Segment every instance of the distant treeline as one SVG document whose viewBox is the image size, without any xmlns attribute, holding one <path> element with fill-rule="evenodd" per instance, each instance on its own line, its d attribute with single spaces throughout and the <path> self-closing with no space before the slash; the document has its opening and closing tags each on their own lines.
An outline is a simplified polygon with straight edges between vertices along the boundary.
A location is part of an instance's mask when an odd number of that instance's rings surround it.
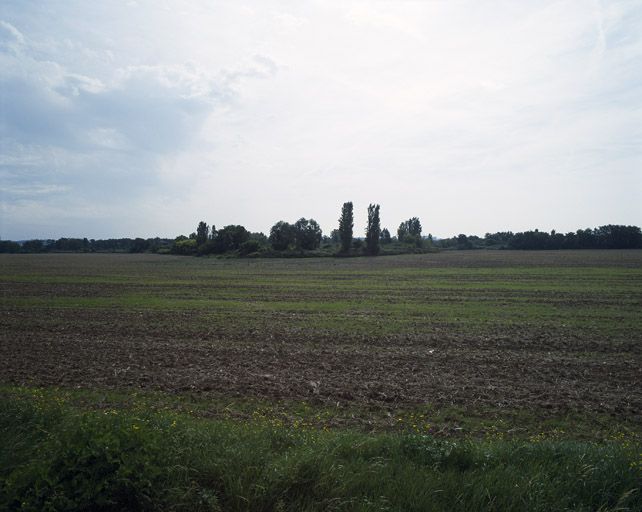
<svg viewBox="0 0 642 512">
<path fill-rule="evenodd" d="M 131 253 L 156 252 L 169 251 L 175 240 L 155 237 L 147 239 L 139 238 L 99 239 L 99 240 L 83 238 L 60 238 L 56 240 L 51 239 L 43 240 L 37 239 L 20 242 L 10 241 L 0 241 L 0 253 L 35 253 L 58 252 L 118 252 Z"/>
<path fill-rule="evenodd" d="M 337 229 L 332 230 L 329 236 L 324 235 L 318 223 L 313 219 L 302 218 L 292 223 L 280 220 L 273 225 L 268 235 L 250 232 L 242 225 L 229 225 L 219 229 L 202 221 L 198 223 L 196 231 L 187 236 L 181 235 L 174 239 L 156 238 L 127 238 L 100 240 L 81 238 L 61 238 L 57 240 L 0 241 L 0 253 L 84 252 L 126 252 L 133 253 L 150 252 L 186 255 L 204 255 L 213 254 L 248 257 L 347 256 L 414 253 L 441 250 L 503 249 L 510 250 L 616 249 L 629 249 L 642 248 L 642 231 L 638 226 L 610 225 L 564 233 L 538 231 L 488 233 L 483 237 L 462 234 L 449 238 L 434 241 L 432 235 L 424 236 L 419 218 L 413 217 L 400 224 L 394 237 L 387 228 L 380 227 L 379 205 L 372 204 L 368 206 L 366 237 L 355 237 L 353 232 L 354 220 L 352 202 L 343 203 Z"/>
<path fill-rule="evenodd" d="M 553 250 L 576 249 L 629 249 L 642 248 L 642 233 L 640 227 L 620 225 L 606 225 L 592 229 L 581 229 L 574 232 L 559 233 L 554 230 L 549 233 L 537 230 L 516 233 L 508 232 L 487 233 L 484 238 L 462 234 L 451 238 L 439 240 L 438 246 L 447 249 L 476 249 L 487 248 L 517 250 Z"/>
</svg>

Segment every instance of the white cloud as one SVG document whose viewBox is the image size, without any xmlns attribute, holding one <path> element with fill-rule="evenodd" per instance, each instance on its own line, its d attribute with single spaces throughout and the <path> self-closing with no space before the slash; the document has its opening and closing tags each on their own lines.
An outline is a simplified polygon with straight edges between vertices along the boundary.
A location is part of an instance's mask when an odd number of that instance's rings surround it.
<svg viewBox="0 0 642 512">
<path fill-rule="evenodd" d="M 132 147 L 124 135 L 114 128 L 104 128 L 98 127 L 90 129 L 87 133 L 87 137 L 89 141 L 99 147 L 117 150 L 130 150 Z"/>
<path fill-rule="evenodd" d="M 145 220 L 148 234 L 170 235 L 190 231 L 201 217 L 211 224 L 243 223 L 253 230 L 267 230 L 275 220 L 314 216 L 327 232 L 335 226 L 341 202 L 352 199 L 360 212 L 371 202 L 381 202 L 384 224 L 393 229 L 401 220 L 418 214 L 427 230 L 440 235 L 538 227 L 565 230 L 604 222 L 640 223 L 642 199 L 633 192 L 641 182 L 642 98 L 642 8 L 633 2 L 471 2 L 338 2 L 304 3 L 251 2 L 245 5 L 179 1 L 162 5 L 149 1 L 134 2 L 125 10 L 108 3 L 69 3 L 9 4 L 0 11 L 0 85 L 5 106 L 0 124 L 2 180 L 16 191 L 34 182 L 52 194 L 38 193 L 29 210 L 11 210 L 1 236 L 28 236 L 38 210 L 49 211 L 65 196 L 65 225 L 93 237 L 83 220 L 88 210 L 95 211 L 104 232 L 125 236 L 126 216 Z M 99 199 L 102 203 L 98 211 L 86 206 Z M 17 194 L 6 194 L 4 201 L 18 201 Z"/>
<path fill-rule="evenodd" d="M 25 44 L 25 39 L 22 33 L 15 27 L 6 21 L 0 20 L 0 51 L 5 51 L 14 53 L 20 50 L 21 46 Z"/>
</svg>

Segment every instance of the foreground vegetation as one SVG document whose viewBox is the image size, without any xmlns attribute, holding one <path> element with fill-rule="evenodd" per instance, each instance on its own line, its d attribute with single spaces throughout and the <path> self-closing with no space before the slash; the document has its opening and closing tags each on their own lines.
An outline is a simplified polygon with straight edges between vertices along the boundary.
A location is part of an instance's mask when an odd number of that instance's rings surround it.
<svg viewBox="0 0 642 512">
<path fill-rule="evenodd" d="M 101 407 L 81 409 L 66 403 L 70 393 L 44 394 L 37 389 L 19 388 L 1 393 L 0 407 L 0 508 L 6 510 L 290 510 L 294 511 L 331 510 L 468 511 L 639 510 L 642 506 L 640 445 L 623 438 L 597 443 L 564 440 L 508 441 L 497 439 L 481 441 L 439 439 L 428 435 L 408 433 L 370 435 L 349 430 L 333 431 L 282 425 L 260 420 L 249 422 L 198 419 L 184 413 Z"/>
</svg>

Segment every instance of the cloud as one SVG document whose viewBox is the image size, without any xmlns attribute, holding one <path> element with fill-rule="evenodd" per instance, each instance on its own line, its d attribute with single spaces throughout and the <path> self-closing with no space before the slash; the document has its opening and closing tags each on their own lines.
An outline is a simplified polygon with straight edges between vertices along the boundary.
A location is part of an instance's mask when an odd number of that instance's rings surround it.
<svg viewBox="0 0 642 512">
<path fill-rule="evenodd" d="M 25 39 L 22 33 L 14 26 L 6 21 L 0 20 L 0 47 L 11 50 L 15 50 L 25 43 Z"/>
<path fill-rule="evenodd" d="M 10 23 L 2 22 L 0 26 L 0 85 L 2 110 L 0 118 L 1 153 L 0 172 L 5 219 L 41 217 L 36 211 L 40 208 L 68 217 L 61 208 L 88 212 L 86 201 L 100 201 L 111 206 L 112 213 L 139 199 L 160 183 L 157 176 L 159 158 L 182 151 L 198 133 L 209 112 L 232 98 L 233 93 L 229 86 L 212 78 L 195 65 L 144 65 L 116 68 L 106 79 L 84 74 L 56 61 L 56 55 L 44 55 Z"/>
<path fill-rule="evenodd" d="M 4 105 L 0 128 L 4 136 L 23 142 L 60 145 L 77 149 L 87 149 L 96 141 L 96 130 L 109 131 L 125 143 L 118 146 L 129 146 L 137 151 L 172 152 L 182 147 L 195 133 L 209 111 L 231 94 L 228 88 L 221 86 L 191 66 L 140 66 L 117 69 L 112 79 L 108 82 L 70 70 L 56 61 L 40 59 L 26 47 L 15 53 L 4 53 L 0 57 L 4 72 L 0 80 Z"/>
<path fill-rule="evenodd" d="M 253 81 L 270 79 L 278 73 L 278 64 L 268 56 L 255 51 L 229 64 L 207 65 L 197 59 L 153 59 L 135 57 L 153 48 L 148 39 L 136 48 L 120 25 L 112 25 L 109 33 L 111 11 L 103 6 L 94 13 L 98 20 L 85 26 L 83 15 L 92 10 L 76 5 L 56 6 L 46 2 L 39 7 L 25 5 L 23 9 L 6 9 L 12 20 L 0 20 L 0 105 L 0 181 L 5 225 L 0 224 L 0 237 L 15 236 L 22 226 L 33 226 L 47 218 L 46 226 L 55 224 L 52 218 L 60 218 L 58 233 L 82 230 L 83 218 L 96 218 L 96 212 L 104 212 L 103 226 L 121 226 L 104 229 L 128 230 L 132 222 L 123 223 L 123 217 L 138 217 L 160 198 L 171 198 L 175 191 L 191 186 L 193 174 L 188 168 L 182 175 L 182 181 L 166 176 L 165 169 L 180 155 L 195 146 L 204 123 L 213 112 L 233 108 L 241 91 Z M 154 22 L 181 22 L 172 10 L 160 12 L 139 3 L 124 24 L 135 23 L 136 15 L 147 21 L 144 31 Z M 48 11 L 61 22 L 59 29 L 43 20 L 43 14 Z M 104 37 L 87 37 L 87 27 L 98 34 L 103 30 Z M 74 211 L 78 212 L 74 223 L 62 220 L 72 218 Z M 184 12 L 193 7 L 186 4 Z"/>
<path fill-rule="evenodd" d="M 249 1 L 243 5 L 195 0 L 163 3 L 141 0 L 124 9 L 108 2 L 5 2 L 0 17 L 0 83 L 3 110 L 0 120 L 0 169 L 5 210 L 1 236 L 24 236 L 37 224 L 60 227 L 49 235 L 78 233 L 99 236 L 98 225 L 110 236 L 132 233 L 131 225 L 157 235 L 189 232 L 201 217 L 213 224 L 244 223 L 250 229 L 267 231 L 278 218 L 315 217 L 327 232 L 335 226 L 339 206 L 348 199 L 363 211 L 369 202 L 381 202 L 383 221 L 390 228 L 416 214 L 434 234 L 545 227 L 563 230 L 594 223 L 633 222 L 642 215 L 638 201 L 631 200 L 642 162 L 642 66 L 641 5 L 626 1 L 598 2 L 588 6 L 562 0 L 530 2 L 373 2 L 366 9 L 362 1 L 291 3 Z"/>
</svg>

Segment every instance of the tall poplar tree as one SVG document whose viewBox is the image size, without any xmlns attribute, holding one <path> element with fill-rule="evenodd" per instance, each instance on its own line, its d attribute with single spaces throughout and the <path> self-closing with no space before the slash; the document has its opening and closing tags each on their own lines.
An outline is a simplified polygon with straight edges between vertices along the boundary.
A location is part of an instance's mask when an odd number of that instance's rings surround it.
<svg viewBox="0 0 642 512">
<path fill-rule="evenodd" d="M 339 221 L 339 230 L 341 245 L 341 252 L 345 253 L 349 252 L 352 243 L 354 222 L 353 221 L 353 202 L 347 202 L 343 204 Z"/>
<path fill-rule="evenodd" d="M 378 205 L 370 204 L 368 208 L 368 221 L 366 233 L 366 252 L 370 255 L 375 255 L 379 253 L 380 247 L 380 236 L 381 232 L 379 211 L 381 207 Z"/>
</svg>

